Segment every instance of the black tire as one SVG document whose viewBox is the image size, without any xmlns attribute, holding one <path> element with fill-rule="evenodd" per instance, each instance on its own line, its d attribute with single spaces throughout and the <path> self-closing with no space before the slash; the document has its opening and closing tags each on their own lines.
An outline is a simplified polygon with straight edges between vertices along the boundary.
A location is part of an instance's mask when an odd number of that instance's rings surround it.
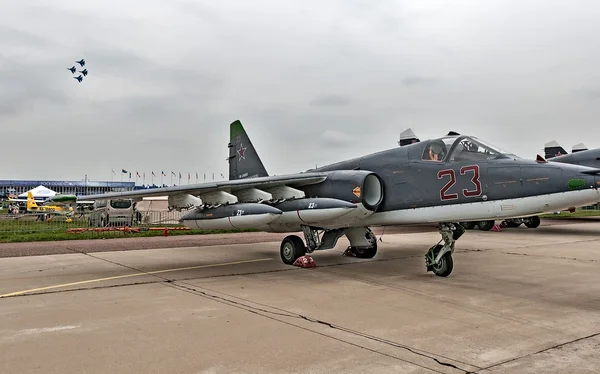
<svg viewBox="0 0 600 374">
<path fill-rule="evenodd" d="M 460 222 L 460 225 L 466 230 L 470 230 L 474 229 L 475 225 L 475 222 Z"/>
<path fill-rule="evenodd" d="M 523 220 L 527 228 L 536 228 L 540 226 L 541 220 L 539 217 L 540 216 L 532 216 L 534 217 L 529 217 Z"/>
<path fill-rule="evenodd" d="M 368 259 L 372 258 L 376 255 L 377 251 L 377 242 L 375 241 L 372 247 L 368 248 L 363 248 L 351 247 L 352 252 L 357 258 L 361 258 Z"/>
<path fill-rule="evenodd" d="M 521 226 L 522 222 L 506 221 L 505 220 L 506 227 L 513 228 L 517 228 Z"/>
<path fill-rule="evenodd" d="M 306 253 L 306 248 L 303 241 L 299 236 L 291 235 L 284 238 L 280 246 L 280 255 L 282 260 L 285 264 L 292 265 L 300 257 L 304 256 Z"/>
<path fill-rule="evenodd" d="M 481 221 L 477 223 L 479 230 L 484 231 L 490 231 L 496 222 L 493 220 L 488 220 L 490 221 Z"/>
<path fill-rule="evenodd" d="M 449 276 L 453 270 L 453 261 L 451 253 L 447 251 L 447 253 L 443 255 L 438 264 L 432 266 L 432 271 L 436 276 L 445 277 Z"/>
</svg>

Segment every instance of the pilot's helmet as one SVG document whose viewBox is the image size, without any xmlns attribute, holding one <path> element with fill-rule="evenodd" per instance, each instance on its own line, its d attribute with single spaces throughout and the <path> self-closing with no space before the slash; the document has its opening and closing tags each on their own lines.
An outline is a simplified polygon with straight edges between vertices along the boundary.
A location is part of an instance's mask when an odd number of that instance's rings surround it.
<svg viewBox="0 0 600 374">
<path fill-rule="evenodd" d="M 429 148 L 431 149 L 432 153 L 437 155 L 439 160 L 441 160 L 445 157 L 446 153 L 446 147 L 443 141 L 439 140 L 435 140 L 430 142 Z"/>
</svg>

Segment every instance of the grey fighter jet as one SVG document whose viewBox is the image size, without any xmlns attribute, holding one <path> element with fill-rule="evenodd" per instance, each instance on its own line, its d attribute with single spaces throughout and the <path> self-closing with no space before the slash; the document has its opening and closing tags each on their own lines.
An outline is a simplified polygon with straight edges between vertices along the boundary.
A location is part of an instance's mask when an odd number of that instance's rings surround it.
<svg viewBox="0 0 600 374">
<path fill-rule="evenodd" d="M 591 167 L 600 168 L 600 148 L 592 149 L 588 149 L 584 144 L 580 143 L 572 147 L 572 153 L 570 154 L 561 147 L 556 141 L 553 141 L 545 144 L 544 150 L 546 159 L 553 162 L 567 163 Z"/>
<path fill-rule="evenodd" d="M 473 136 L 453 135 L 413 143 L 294 174 L 269 176 L 240 121 L 234 121 L 230 126 L 229 161 L 229 180 L 170 187 L 80 196 L 79 200 L 94 200 L 112 198 L 127 198 L 140 199 L 148 196 L 167 196 L 170 209 L 187 210 L 180 221 L 187 227 L 200 230 L 256 228 L 265 231 L 291 233 L 281 242 L 280 255 L 283 263 L 292 264 L 308 252 L 334 248 L 343 234 L 351 242 L 347 252 L 359 258 L 373 258 L 377 251 L 377 239 L 369 227 L 407 224 L 438 223 L 442 239 L 428 250 L 425 256 L 426 270 L 444 278 L 452 273 L 455 242 L 466 231 L 458 222 L 523 217 L 589 204 L 599 200 L 600 169 L 568 164 L 522 159 Z M 293 233 L 303 232 L 304 240 Z"/>
</svg>

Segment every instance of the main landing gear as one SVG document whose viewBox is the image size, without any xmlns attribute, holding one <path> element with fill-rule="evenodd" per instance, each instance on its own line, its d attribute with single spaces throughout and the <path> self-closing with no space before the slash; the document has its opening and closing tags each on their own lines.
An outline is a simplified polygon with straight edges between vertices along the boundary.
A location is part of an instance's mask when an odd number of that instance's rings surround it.
<svg viewBox="0 0 600 374">
<path fill-rule="evenodd" d="M 425 256 L 427 271 L 432 271 L 436 276 L 446 277 L 450 275 L 453 269 L 453 264 L 452 253 L 454 252 L 455 242 L 457 240 L 464 234 L 465 230 L 459 223 L 441 223 L 440 226 L 439 231 L 442 237 L 442 240 L 432 247 L 429 250 Z M 444 244 L 439 244 L 444 240 Z"/>
<path fill-rule="evenodd" d="M 280 248 L 280 257 L 285 264 L 292 265 L 299 258 L 317 250 L 324 250 L 334 248 L 338 240 L 342 235 L 346 235 L 350 243 L 344 254 L 360 258 L 373 258 L 377 252 L 377 244 L 376 237 L 368 227 L 361 227 L 321 230 L 307 226 L 302 226 L 306 243 L 299 237 L 295 235 L 290 235 L 283 239 Z M 439 230 L 442 238 L 437 244 L 430 248 L 425 256 L 427 271 L 432 271 L 436 276 L 445 277 L 450 275 L 453 269 L 453 262 L 452 255 L 454 251 L 455 243 L 465 232 L 465 228 L 458 223 L 441 223 Z M 323 232 L 320 237 L 319 231 Z"/>
<path fill-rule="evenodd" d="M 303 231 L 306 243 L 306 246 L 301 238 L 295 235 L 290 235 L 283 239 L 280 248 L 280 255 L 282 260 L 285 264 L 292 265 L 298 258 L 303 256 L 316 250 L 324 250 L 334 248 L 338 240 L 341 236 L 346 235 L 350 243 L 345 253 L 359 258 L 373 258 L 377 252 L 377 244 L 376 237 L 368 227 L 361 227 L 321 230 L 323 233 L 319 237 L 319 229 L 307 226 L 302 226 Z"/>
</svg>

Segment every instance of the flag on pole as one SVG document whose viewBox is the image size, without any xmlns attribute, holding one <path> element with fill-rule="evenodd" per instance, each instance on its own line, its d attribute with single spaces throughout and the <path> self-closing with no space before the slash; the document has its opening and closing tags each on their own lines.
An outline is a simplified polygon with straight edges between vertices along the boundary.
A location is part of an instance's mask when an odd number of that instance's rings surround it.
<svg viewBox="0 0 600 374">
<path fill-rule="evenodd" d="M 156 176 L 154 172 L 152 170 L 152 176 L 155 177 Z"/>
<path fill-rule="evenodd" d="M 123 169 L 122 168 L 122 173 L 125 174 L 129 173 L 128 172 L 127 170 Z"/>
<path fill-rule="evenodd" d="M 113 175 L 116 175 L 115 171 L 113 170 L 115 169 L 111 169 Z"/>
</svg>

